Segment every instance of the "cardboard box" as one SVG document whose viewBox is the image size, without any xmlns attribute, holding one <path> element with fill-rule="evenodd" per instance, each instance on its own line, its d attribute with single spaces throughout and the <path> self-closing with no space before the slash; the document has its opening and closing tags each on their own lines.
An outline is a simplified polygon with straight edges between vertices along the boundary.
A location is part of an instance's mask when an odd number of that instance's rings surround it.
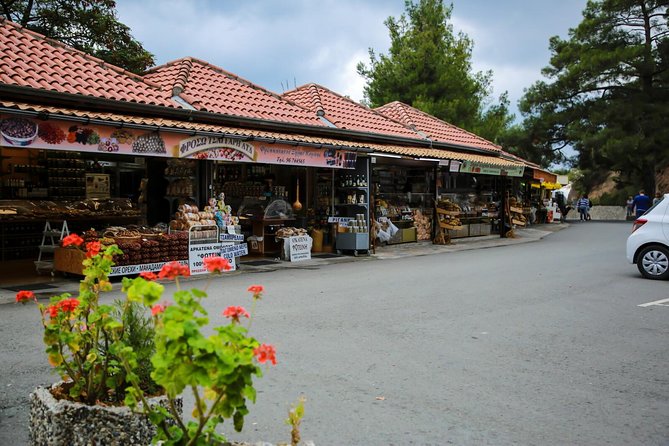
<svg viewBox="0 0 669 446">
<path fill-rule="evenodd" d="M 400 229 L 402 233 L 402 242 L 416 242 L 417 240 L 417 229 L 414 227 L 410 227 L 412 228 Z"/>
</svg>

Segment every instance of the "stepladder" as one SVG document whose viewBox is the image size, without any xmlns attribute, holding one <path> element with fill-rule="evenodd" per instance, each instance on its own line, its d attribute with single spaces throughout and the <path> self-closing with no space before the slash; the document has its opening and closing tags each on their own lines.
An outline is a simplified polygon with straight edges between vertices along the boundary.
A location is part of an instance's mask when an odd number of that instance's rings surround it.
<svg viewBox="0 0 669 446">
<path fill-rule="evenodd" d="M 60 226 L 53 224 L 49 221 L 46 221 L 43 231 L 42 240 L 39 249 L 38 259 L 35 262 L 35 267 L 38 274 L 45 272 L 48 272 L 54 275 L 54 253 L 57 247 L 59 247 L 61 240 L 69 235 L 69 229 L 66 221 L 64 220 Z"/>
</svg>

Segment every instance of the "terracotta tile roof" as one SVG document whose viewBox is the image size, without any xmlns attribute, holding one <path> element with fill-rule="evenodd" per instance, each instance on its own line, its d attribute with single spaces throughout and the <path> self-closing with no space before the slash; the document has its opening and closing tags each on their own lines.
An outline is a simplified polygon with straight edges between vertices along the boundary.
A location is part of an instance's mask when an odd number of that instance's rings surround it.
<svg viewBox="0 0 669 446">
<path fill-rule="evenodd" d="M 275 139 L 279 141 L 292 142 L 316 146 L 323 145 L 357 149 L 365 149 L 370 146 L 364 143 L 296 134 L 242 128 L 168 119 L 136 116 L 115 113 L 93 112 L 61 107 L 37 105 L 4 100 L 0 100 L 0 106 L 10 109 L 23 111 L 46 112 L 52 115 L 69 116 L 105 121 L 112 125 L 116 123 L 120 123 L 160 127 L 166 131 L 170 129 L 189 130 L 207 132 L 213 132 L 228 135 Z M 53 116 L 53 119 L 58 119 L 58 116 Z"/>
<path fill-rule="evenodd" d="M 389 118 L 350 99 L 333 92 L 326 88 L 316 84 L 308 84 L 285 93 L 281 96 L 308 109 L 315 115 L 321 116 L 338 128 L 359 131 L 392 135 L 416 139 L 425 139 L 401 123 Z"/>
<path fill-rule="evenodd" d="M 148 82 L 141 76 L 123 70 L 82 52 L 28 30 L 6 19 L 0 19 L 0 83 L 17 86 L 123 101 L 175 107 L 170 98 L 170 92 L 161 89 L 158 85 Z"/>
<path fill-rule="evenodd" d="M 377 108 L 375 110 L 388 117 L 396 120 L 424 134 L 432 141 L 453 144 L 458 146 L 482 149 L 498 153 L 501 151 L 501 147 L 474 134 L 439 119 L 406 104 L 396 101 Z"/>
<path fill-rule="evenodd" d="M 550 172 L 544 169 L 538 164 L 524 159 L 514 154 L 501 150 L 501 156 L 515 161 L 535 170 L 541 170 L 550 173 Z"/>
<path fill-rule="evenodd" d="M 191 57 L 186 57 L 152 69 L 146 73 L 145 78 L 160 85 L 174 96 L 178 95 L 197 110 L 251 118 L 311 125 L 325 126 L 318 118 L 307 110 L 281 98 L 280 96 L 211 64 Z"/>
</svg>

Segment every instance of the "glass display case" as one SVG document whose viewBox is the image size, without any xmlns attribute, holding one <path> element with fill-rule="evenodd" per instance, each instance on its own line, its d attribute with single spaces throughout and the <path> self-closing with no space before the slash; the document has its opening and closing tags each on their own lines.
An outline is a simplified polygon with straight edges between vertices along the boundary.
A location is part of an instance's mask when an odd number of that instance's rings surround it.
<svg viewBox="0 0 669 446">
<path fill-rule="evenodd" d="M 280 198 L 267 200 L 262 198 L 252 197 L 245 197 L 242 202 L 238 211 L 238 215 L 242 229 L 248 240 L 251 241 L 249 250 L 251 254 L 278 254 L 280 251 L 280 244 L 276 239 L 276 234 L 277 230 L 285 226 L 289 222 L 293 222 L 295 218 L 291 205 L 286 201 Z"/>
<path fill-rule="evenodd" d="M 277 219 L 294 219 L 294 214 L 291 205 L 286 201 L 280 198 L 270 199 L 268 200 L 261 197 L 245 197 L 242 202 L 238 210 L 238 214 L 239 218 L 266 220 Z"/>
</svg>

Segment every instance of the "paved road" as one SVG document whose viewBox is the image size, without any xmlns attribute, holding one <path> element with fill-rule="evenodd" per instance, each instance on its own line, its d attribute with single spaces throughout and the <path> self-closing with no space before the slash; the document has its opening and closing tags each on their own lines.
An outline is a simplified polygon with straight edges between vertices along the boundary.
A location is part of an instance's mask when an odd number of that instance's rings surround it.
<svg viewBox="0 0 669 446">
<path fill-rule="evenodd" d="M 288 427 L 283 424 L 287 409 L 302 393 L 308 398 L 302 435 L 319 445 L 516 445 L 576 444 L 583 445 L 665 445 L 669 443 L 669 394 L 668 361 L 669 307 L 637 305 L 667 298 L 667 283 L 644 280 L 624 259 L 624 243 L 630 224 L 588 222 L 572 226 L 535 243 L 401 259 L 335 264 L 312 269 L 298 269 L 231 276 L 217 282 L 207 304 L 213 315 L 228 305 L 247 303 L 246 288 L 251 282 L 264 284 L 267 291 L 253 326 L 254 335 L 277 346 L 279 363 L 258 382 L 258 402 L 253 406 L 243 434 L 230 434 L 233 439 L 277 441 L 288 439 Z M 33 384 L 53 381 L 42 355 L 38 317 L 31 307 L 2 305 L 0 309 L 0 444 L 26 445 L 26 398 Z"/>
</svg>

